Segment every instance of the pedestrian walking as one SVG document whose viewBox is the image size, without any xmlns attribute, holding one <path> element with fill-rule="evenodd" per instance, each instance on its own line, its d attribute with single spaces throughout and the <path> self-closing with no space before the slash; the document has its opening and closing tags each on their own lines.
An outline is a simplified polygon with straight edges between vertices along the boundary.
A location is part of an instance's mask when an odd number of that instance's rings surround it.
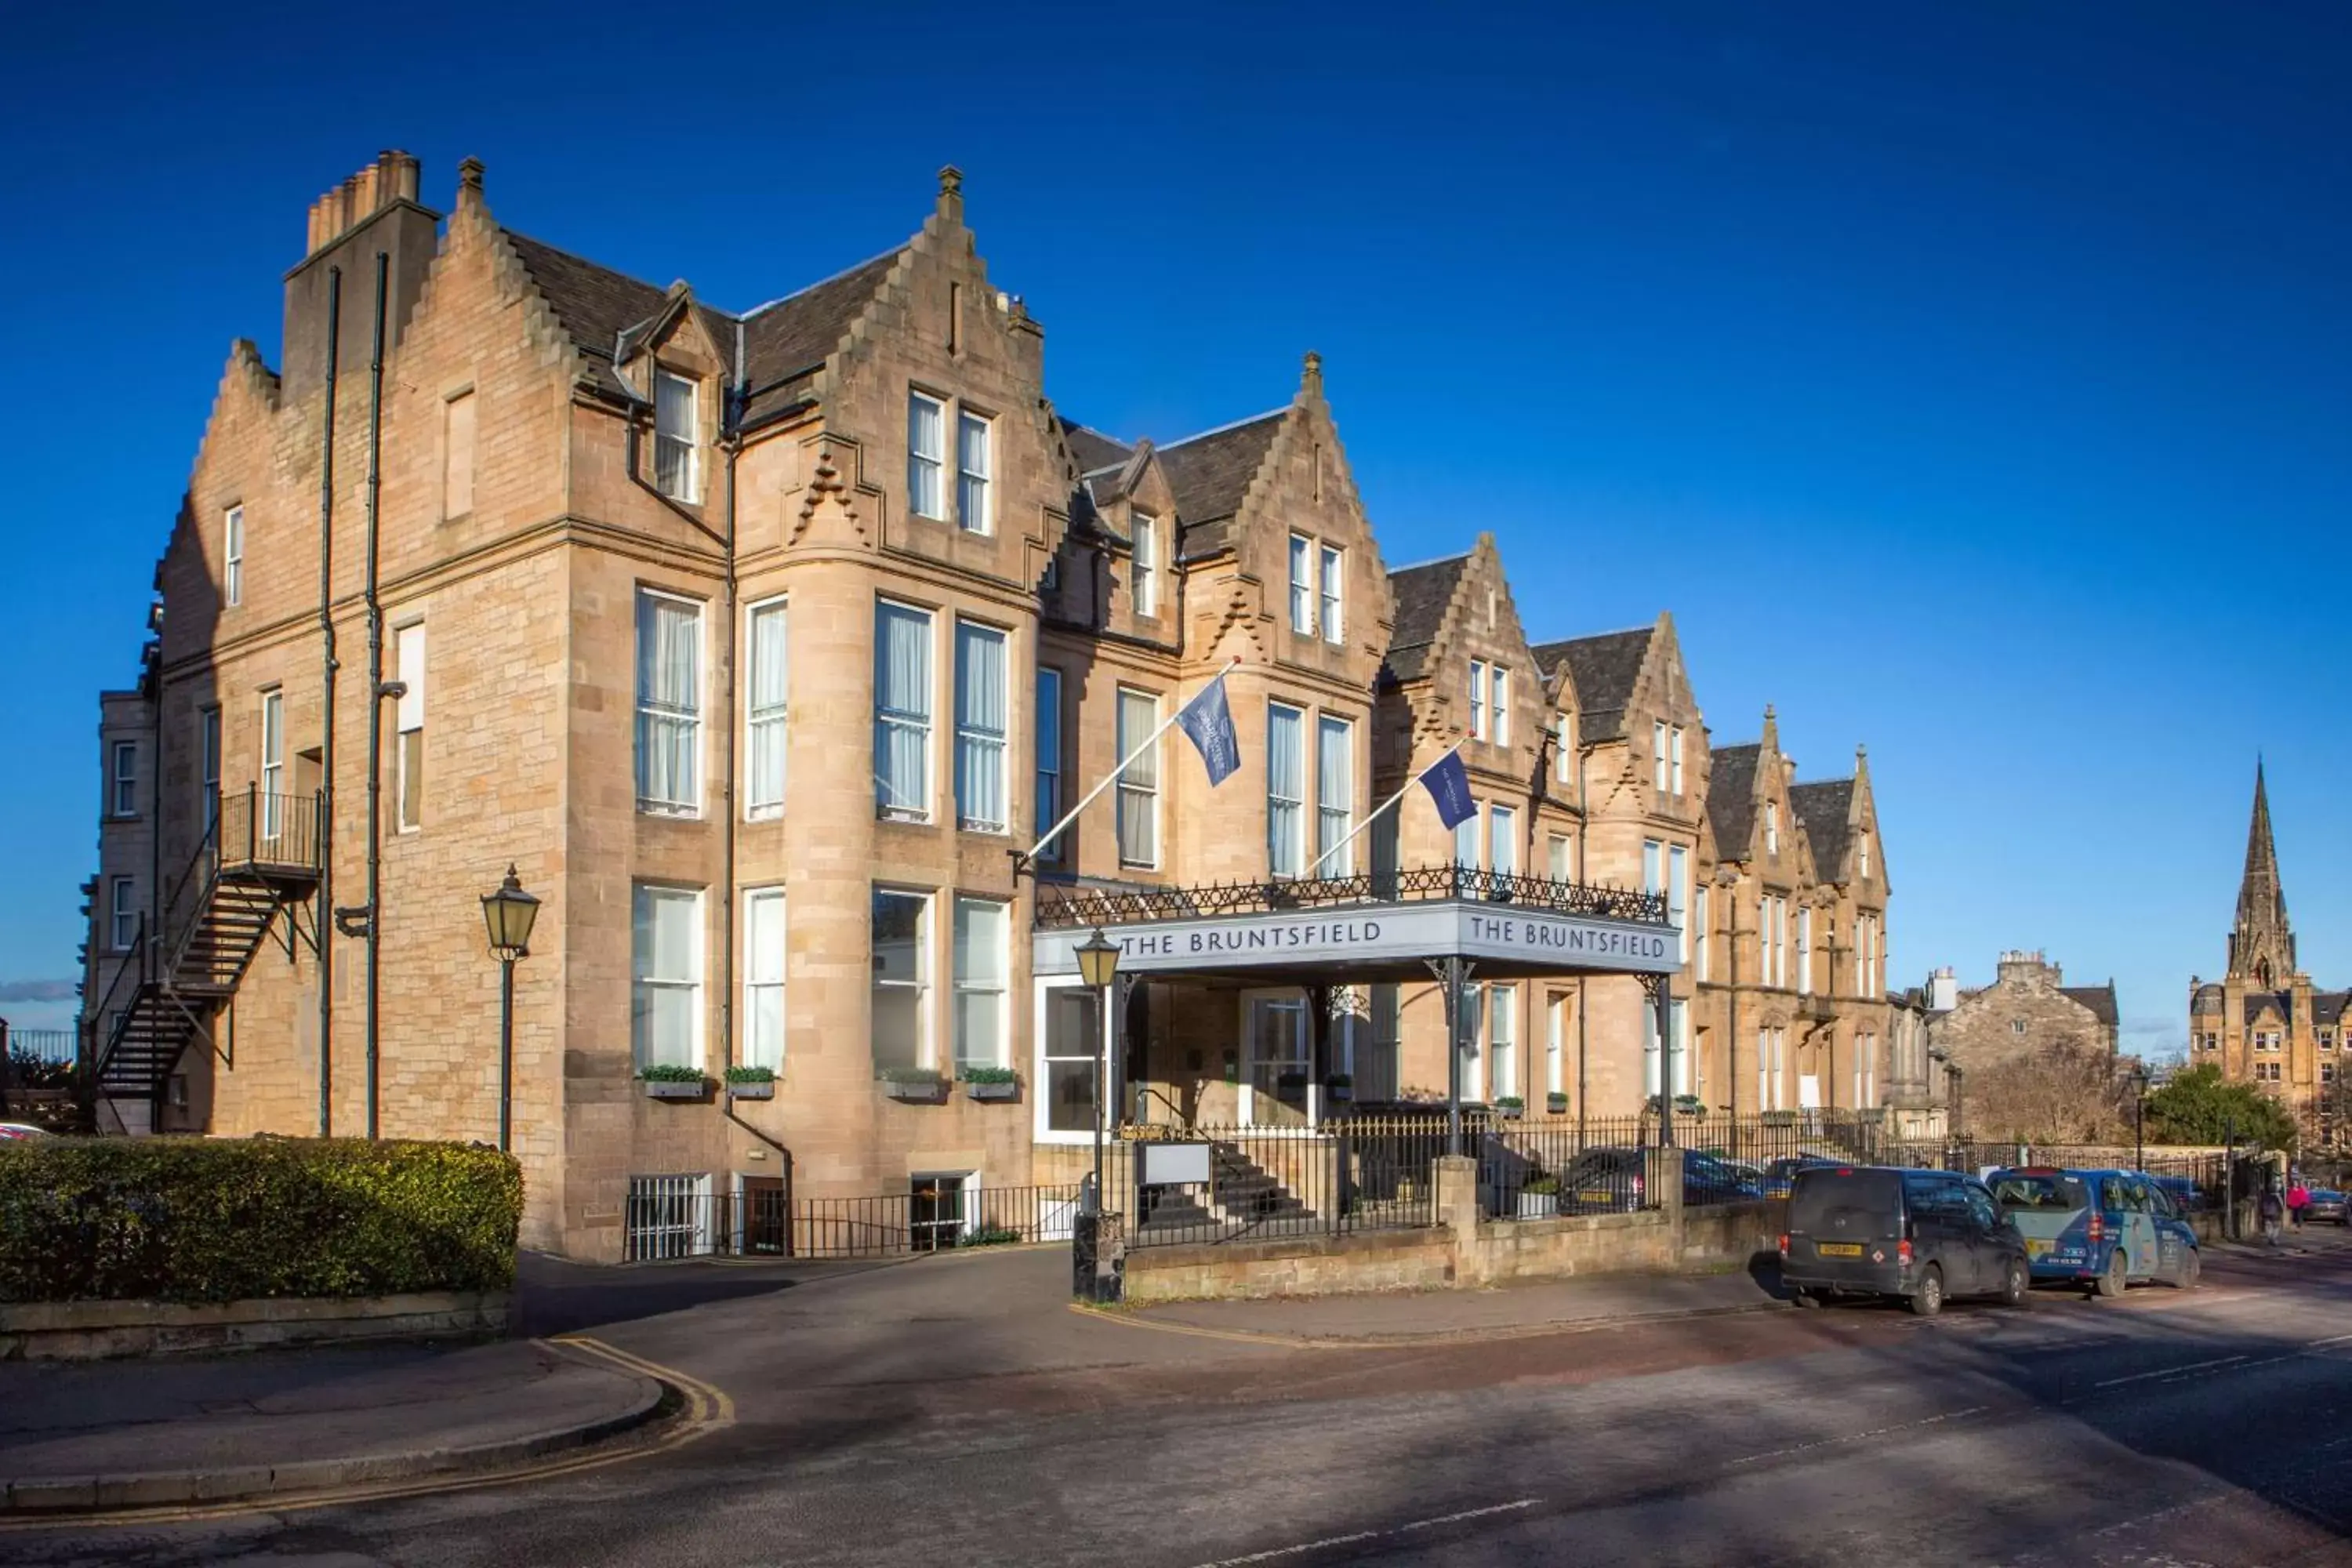
<svg viewBox="0 0 2352 1568">
<path fill-rule="evenodd" d="M 2258 1215 L 2266 1242 L 2274 1247 L 2279 1244 L 2281 1214 L 2284 1206 L 2276 1186 L 2265 1185 L 2258 1202 Z"/>
<path fill-rule="evenodd" d="M 2307 1187 L 2298 1179 L 2286 1194 L 2285 1204 L 2291 1226 L 2298 1230 L 2302 1227 L 2304 1213 L 2310 1202 L 2310 1194 Z"/>
</svg>

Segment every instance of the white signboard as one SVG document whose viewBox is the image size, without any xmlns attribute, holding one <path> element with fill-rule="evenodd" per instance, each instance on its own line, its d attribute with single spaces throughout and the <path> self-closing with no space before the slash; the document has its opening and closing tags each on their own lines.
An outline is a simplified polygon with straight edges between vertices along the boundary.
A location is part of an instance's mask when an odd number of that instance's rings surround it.
<svg viewBox="0 0 2352 1568">
<path fill-rule="evenodd" d="M 1145 1142 L 1132 1144 L 1137 1169 L 1136 1183 L 1139 1186 L 1204 1184 L 1210 1181 L 1211 1146 L 1205 1142 Z"/>
<path fill-rule="evenodd" d="M 1453 954 L 1560 973 L 1591 972 L 1670 973 L 1679 970 L 1680 934 L 1676 928 L 1471 901 L 1448 900 L 1410 905 L 1370 905 L 1106 927 L 1104 934 L 1119 943 L 1121 973 L 1300 969 L 1381 963 L 1406 964 Z M 1076 973 L 1076 949 L 1091 935 L 1089 930 L 1041 931 L 1034 938 L 1034 970 L 1039 975 Z"/>
</svg>

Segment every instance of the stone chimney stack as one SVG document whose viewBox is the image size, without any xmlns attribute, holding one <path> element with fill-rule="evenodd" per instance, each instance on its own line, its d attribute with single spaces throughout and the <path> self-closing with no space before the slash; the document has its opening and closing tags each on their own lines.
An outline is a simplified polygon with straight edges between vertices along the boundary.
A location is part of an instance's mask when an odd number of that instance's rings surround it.
<svg viewBox="0 0 2352 1568">
<path fill-rule="evenodd" d="M 439 214 L 420 205 L 420 162 L 404 151 L 385 150 L 374 161 L 316 199 L 309 208 L 305 258 L 287 275 L 282 382 L 289 401 L 322 384 L 326 376 L 327 303 L 331 271 L 341 268 L 339 373 L 342 377 L 365 376 L 373 344 L 375 258 L 380 251 L 386 258 L 386 355 L 395 344 L 437 251 Z"/>
<path fill-rule="evenodd" d="M 1951 965 L 1937 968 L 1930 975 L 1928 989 L 1928 1010 L 1937 1013 L 1948 1013 L 1957 1007 L 1958 998 L 1956 971 Z"/>
</svg>

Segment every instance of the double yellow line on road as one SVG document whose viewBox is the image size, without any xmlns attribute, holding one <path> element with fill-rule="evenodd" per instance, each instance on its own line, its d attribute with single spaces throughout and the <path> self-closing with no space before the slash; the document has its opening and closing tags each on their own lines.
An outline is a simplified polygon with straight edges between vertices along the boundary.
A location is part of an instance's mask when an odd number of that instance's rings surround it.
<svg viewBox="0 0 2352 1568">
<path fill-rule="evenodd" d="M 253 1498 L 214 1505 L 178 1505 L 86 1514 L 60 1513 L 0 1520 L 0 1534 L 202 1521 L 482 1489 L 590 1471 L 672 1450 L 735 1423 L 735 1403 L 723 1390 L 679 1371 L 643 1358 L 587 1335 L 570 1334 L 539 1342 L 655 1380 L 677 1393 L 685 1404 L 681 1414 L 653 1440 L 614 1448 L 599 1447 L 487 1474 L 431 1476 L 305 1493 Z"/>
</svg>

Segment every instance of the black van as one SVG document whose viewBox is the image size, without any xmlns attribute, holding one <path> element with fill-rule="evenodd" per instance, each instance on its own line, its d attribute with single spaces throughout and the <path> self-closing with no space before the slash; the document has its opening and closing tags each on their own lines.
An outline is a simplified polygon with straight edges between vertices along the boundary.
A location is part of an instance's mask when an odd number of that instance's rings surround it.
<svg viewBox="0 0 2352 1568">
<path fill-rule="evenodd" d="M 1815 1305 L 1827 1297 L 1849 1294 L 1902 1298 L 1915 1313 L 1932 1316 L 1948 1296 L 1993 1295 L 2012 1307 L 2025 1300 L 2030 1277 L 2025 1243 L 1980 1182 L 1944 1172 L 1823 1164 L 1801 1170 L 1794 1178 L 1780 1250 L 1782 1281 L 1799 1305 Z"/>
</svg>

